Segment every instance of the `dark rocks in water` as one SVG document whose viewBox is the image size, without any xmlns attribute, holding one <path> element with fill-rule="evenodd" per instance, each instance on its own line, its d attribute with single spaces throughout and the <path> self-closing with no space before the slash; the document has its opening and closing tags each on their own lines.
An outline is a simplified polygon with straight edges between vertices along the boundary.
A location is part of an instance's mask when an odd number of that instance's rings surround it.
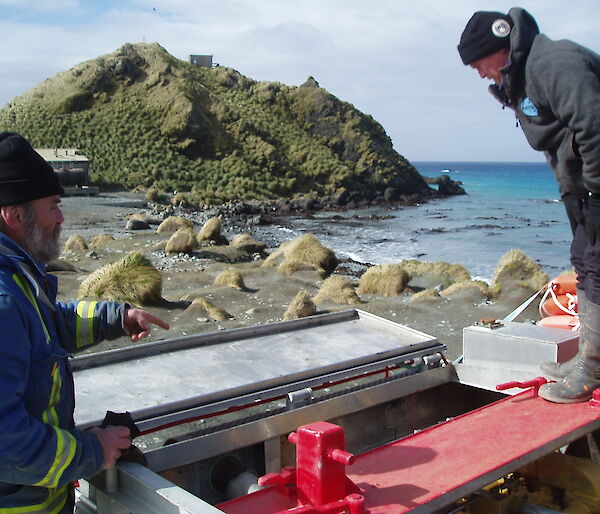
<svg viewBox="0 0 600 514">
<path fill-rule="evenodd" d="M 401 195 L 399 199 L 400 204 L 406 206 L 415 205 L 423 201 L 424 199 L 421 195 L 415 194 L 411 194 L 413 195 Z"/>
<path fill-rule="evenodd" d="M 447 196 L 462 195 L 466 194 L 461 182 L 452 180 L 448 175 L 441 175 L 441 176 L 432 178 L 430 177 L 425 177 L 426 182 L 431 185 L 432 184 L 438 186 L 438 193 L 443 196 Z"/>
<path fill-rule="evenodd" d="M 297 201 L 297 205 L 299 210 L 304 211 L 311 211 L 313 210 L 317 207 L 318 203 L 317 199 L 310 197 L 306 198 L 302 198 Z"/>
<path fill-rule="evenodd" d="M 438 185 L 438 192 L 441 194 L 450 196 L 453 195 L 462 195 L 466 194 L 465 190 L 458 182 L 451 179 L 447 176 L 441 176 Z"/>
</svg>

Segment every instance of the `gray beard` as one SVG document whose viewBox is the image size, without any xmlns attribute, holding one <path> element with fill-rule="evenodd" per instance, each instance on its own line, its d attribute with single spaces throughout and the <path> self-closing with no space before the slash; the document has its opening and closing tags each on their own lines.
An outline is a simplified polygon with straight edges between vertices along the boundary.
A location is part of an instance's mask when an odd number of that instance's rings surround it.
<svg viewBox="0 0 600 514">
<path fill-rule="evenodd" d="M 40 228 L 35 217 L 35 211 L 26 208 L 26 230 L 27 234 L 26 239 L 22 244 L 25 250 L 33 257 L 41 263 L 45 264 L 59 257 L 61 251 L 59 241 L 61 226 L 58 224 L 51 237 L 47 237 Z"/>
</svg>

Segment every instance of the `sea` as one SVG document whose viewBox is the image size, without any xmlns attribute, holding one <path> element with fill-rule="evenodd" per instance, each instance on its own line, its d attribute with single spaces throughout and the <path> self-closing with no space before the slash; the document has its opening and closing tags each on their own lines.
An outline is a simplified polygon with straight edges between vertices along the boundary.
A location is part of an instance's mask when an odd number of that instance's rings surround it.
<svg viewBox="0 0 600 514">
<path fill-rule="evenodd" d="M 431 201 L 415 206 L 392 208 L 380 207 L 339 212 L 320 211 L 310 218 L 298 217 L 288 218 L 284 225 L 269 228 L 270 234 L 281 241 L 289 240 L 305 233 L 312 233 L 326 246 L 334 250 L 338 258 L 373 264 L 397 263 L 405 259 L 416 259 L 429 262 L 444 261 L 465 266 L 474 278 L 490 281 L 502 255 L 512 249 L 520 249 L 552 277 L 571 267 L 569 261 L 570 229 L 552 172 L 547 163 L 485 162 L 411 162 L 423 176 L 434 177 L 445 175 L 461 183 L 467 194 Z"/>
</svg>

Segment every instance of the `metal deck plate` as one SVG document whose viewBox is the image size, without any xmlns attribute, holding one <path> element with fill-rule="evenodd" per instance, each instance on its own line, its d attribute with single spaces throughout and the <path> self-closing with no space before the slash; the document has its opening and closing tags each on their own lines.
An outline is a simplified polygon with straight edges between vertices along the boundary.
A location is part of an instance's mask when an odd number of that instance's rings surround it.
<svg viewBox="0 0 600 514">
<path fill-rule="evenodd" d="M 103 419 L 106 410 L 131 412 L 136 420 L 265 390 L 313 377 L 318 377 L 430 348 L 435 352 L 445 348 L 433 337 L 362 311 L 353 310 L 291 321 L 188 337 L 84 356 L 73 360 L 76 395 L 75 421 L 80 425 Z"/>
</svg>

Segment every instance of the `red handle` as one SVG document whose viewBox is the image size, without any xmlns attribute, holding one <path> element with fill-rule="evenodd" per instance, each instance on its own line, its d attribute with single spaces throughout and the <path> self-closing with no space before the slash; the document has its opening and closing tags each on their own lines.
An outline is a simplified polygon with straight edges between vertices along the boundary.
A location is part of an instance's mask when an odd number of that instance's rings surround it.
<svg viewBox="0 0 600 514">
<path fill-rule="evenodd" d="M 538 388 L 549 381 L 543 377 L 537 377 L 531 380 L 523 382 L 513 381 L 497 385 L 496 388 L 498 391 L 514 388 L 518 388 L 525 389 L 533 387 Z"/>
</svg>

